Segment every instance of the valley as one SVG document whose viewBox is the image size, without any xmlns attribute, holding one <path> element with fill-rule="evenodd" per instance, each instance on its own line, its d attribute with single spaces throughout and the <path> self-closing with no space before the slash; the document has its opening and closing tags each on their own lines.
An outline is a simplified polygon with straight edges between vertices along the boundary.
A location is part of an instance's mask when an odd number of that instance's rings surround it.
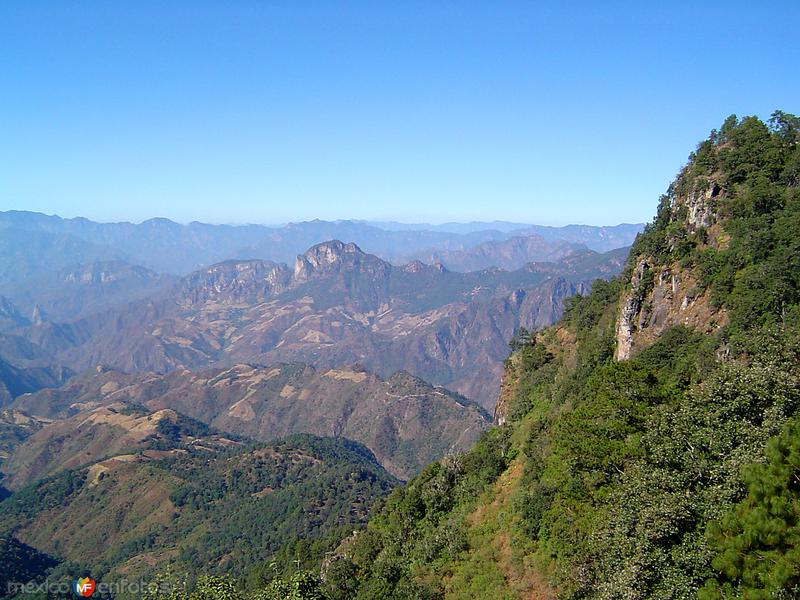
<svg viewBox="0 0 800 600">
<path fill-rule="evenodd" d="M 258 2 L 3 0 L 0 11 L 0 600 L 792 600 L 800 598 L 800 166 L 799 1 L 679 2 Z"/>
<path fill-rule="evenodd" d="M 55 249 L 61 254 L 51 267 L 0 282 L 0 415 L 0 489 L 8 501 L 0 503 L 0 518 L 10 571 L 53 576 L 87 565 L 106 578 L 146 574 L 165 561 L 194 573 L 210 562 L 257 579 L 274 577 L 262 567 L 270 556 L 288 573 L 296 555 L 311 566 L 355 529 L 363 527 L 372 506 L 401 482 L 413 478 L 435 460 L 468 452 L 489 429 L 509 340 L 520 327 L 537 331 L 558 319 L 569 296 L 587 292 L 595 279 L 613 277 L 623 267 L 627 248 L 598 252 L 579 242 L 499 232 L 393 232 L 377 235 L 371 225 L 348 223 L 289 226 L 280 234 L 307 241 L 334 231 L 352 231 L 393 256 L 410 255 L 396 265 L 349 242 L 321 241 L 295 256 L 291 266 L 277 260 L 239 259 L 226 243 L 248 241 L 242 230 L 206 228 L 202 237 L 186 239 L 187 230 L 161 221 L 140 226 L 112 226 L 6 213 L 0 225 L 30 232 L 43 256 Z M 189 263 L 159 264 L 142 251 L 158 247 L 165 231 L 182 250 L 168 253 L 172 258 L 192 255 L 194 244 L 214 240 L 219 253 L 232 252 L 228 259 L 176 277 Z M 634 226 L 582 233 L 592 245 L 602 246 L 639 229 Z M 269 541 L 252 527 L 247 514 L 263 516 L 265 510 L 277 520 Z M 272 253 L 286 239 L 272 234 L 252 250 L 255 255 Z M 115 246 L 114 260 L 96 261 L 105 245 Z M 132 259 L 167 270 L 161 273 L 127 262 Z M 224 520 L 222 532 L 209 533 L 210 522 Z M 59 239 L 68 239 L 77 251 L 71 253 Z M 413 250 L 437 246 L 437 253 Z"/>
</svg>

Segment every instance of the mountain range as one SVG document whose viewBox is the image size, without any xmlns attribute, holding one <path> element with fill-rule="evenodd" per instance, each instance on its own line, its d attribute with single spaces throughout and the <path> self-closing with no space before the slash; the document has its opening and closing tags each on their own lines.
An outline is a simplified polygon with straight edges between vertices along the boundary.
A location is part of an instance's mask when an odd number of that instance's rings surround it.
<svg viewBox="0 0 800 600">
<path fill-rule="evenodd" d="M 57 424 L 41 429 L 36 437 L 17 449 L 2 470 L 11 476 L 19 455 L 30 454 L 30 444 L 52 445 L 52 435 L 63 430 L 62 422 L 78 423 L 89 412 L 121 402 L 153 411 L 173 410 L 235 435 L 268 442 L 295 433 L 310 433 L 322 436 L 350 438 L 367 446 L 386 469 L 401 479 L 408 479 L 434 460 L 449 453 L 464 451 L 471 446 L 490 425 L 490 415 L 478 406 L 443 388 L 433 386 L 404 372 L 397 372 L 386 381 L 360 368 L 348 367 L 319 371 L 305 364 L 285 364 L 267 368 L 241 364 L 228 369 L 195 372 L 180 370 L 161 376 L 151 373 L 127 374 L 103 368 L 74 378 L 61 387 L 19 396 L 9 408 L 44 422 Z M 59 453 L 70 455 L 58 441 Z"/>
<path fill-rule="evenodd" d="M 320 243 L 297 257 L 293 267 L 262 260 L 230 260 L 193 273 L 155 295 L 70 322 L 40 322 L 6 332 L 2 338 L 6 359 L 26 367 L 59 364 L 79 373 L 100 364 L 129 372 L 150 371 L 165 373 L 182 367 L 191 369 L 247 363 L 269 365 L 285 362 L 301 362 L 325 368 L 358 363 L 384 378 L 401 369 L 434 384 L 444 385 L 492 410 L 508 340 L 517 328 L 537 329 L 556 320 L 567 297 L 586 290 L 594 278 L 614 276 L 622 266 L 626 250 L 598 254 L 590 251 L 574 254 L 556 263 L 532 263 L 512 272 L 495 268 L 463 274 L 417 261 L 398 267 L 362 251 L 356 244 L 336 241 Z"/>
<path fill-rule="evenodd" d="M 500 223 L 430 228 L 357 222 L 307 222 L 279 227 L 183 225 L 158 218 L 141 224 L 105 224 L 19 212 L 0 213 L 0 557 L 7 576 L 38 579 L 87 570 L 108 578 L 152 573 L 152 565 L 166 562 L 194 574 L 210 563 L 266 581 L 276 575 L 263 564 L 268 559 L 287 572 L 298 556 L 314 565 L 366 522 L 370 509 L 402 481 L 414 478 L 431 462 L 468 451 L 490 428 L 509 341 L 520 328 L 538 330 L 558 320 L 571 296 L 588 293 L 594 281 L 619 274 L 638 226 L 543 228 Z"/>
<path fill-rule="evenodd" d="M 555 228 L 519 224 L 520 228 L 509 228 L 497 223 L 473 223 L 464 228 L 412 225 L 405 229 L 392 228 L 390 224 L 373 225 L 362 221 L 310 221 L 271 227 L 260 225 L 214 225 L 195 222 L 183 225 L 159 217 L 140 223 L 97 223 L 84 218 L 67 219 L 24 211 L 7 211 L 0 214 L 0 294 L 5 283 L 22 281 L 47 272 L 78 267 L 99 261 L 120 260 L 145 267 L 160 274 L 182 275 L 227 259 L 260 259 L 292 263 L 296 256 L 315 244 L 335 239 L 353 241 L 367 251 L 395 264 L 407 263 L 416 255 L 423 256 L 442 251 L 466 251 L 488 241 L 503 241 L 513 237 L 534 236 L 539 242 L 532 245 L 525 262 L 560 258 L 550 244 L 566 249 L 565 242 L 600 252 L 631 245 L 642 224 L 626 224 L 608 227 L 574 226 Z"/>
</svg>

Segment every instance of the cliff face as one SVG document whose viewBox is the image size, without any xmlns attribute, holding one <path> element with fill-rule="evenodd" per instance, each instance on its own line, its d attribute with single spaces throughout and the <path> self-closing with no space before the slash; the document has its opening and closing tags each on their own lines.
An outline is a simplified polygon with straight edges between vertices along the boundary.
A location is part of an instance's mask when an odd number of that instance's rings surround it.
<svg viewBox="0 0 800 600">
<path fill-rule="evenodd" d="M 519 355 L 513 354 L 506 363 L 501 378 L 500 389 L 493 417 L 494 424 L 502 426 L 507 422 L 511 408 L 518 392 L 520 379 L 518 369 Z"/>
<path fill-rule="evenodd" d="M 704 333 L 711 333 L 728 323 L 724 309 L 716 308 L 711 304 L 708 292 L 699 293 L 696 275 L 690 270 L 681 268 L 678 264 L 654 265 L 645 258 L 639 258 L 630 280 L 627 292 L 623 295 L 618 319 L 616 339 L 616 358 L 621 361 L 630 358 L 635 352 L 652 344 L 665 330 L 678 325 L 683 325 Z"/>
<path fill-rule="evenodd" d="M 699 284 L 699 276 L 693 265 L 684 265 L 677 261 L 667 261 L 642 253 L 631 257 L 631 273 L 628 285 L 621 297 L 616 334 L 616 359 L 625 361 L 639 350 L 652 344 L 665 330 L 678 325 L 683 325 L 704 333 L 711 333 L 728 323 L 728 318 L 724 308 L 714 306 L 710 299 L 710 293 Z M 727 237 L 722 228 L 716 210 L 725 192 L 718 184 L 710 179 L 704 179 L 685 193 L 673 193 L 668 199 L 668 223 L 663 234 L 669 251 L 689 239 L 700 247 L 725 248 Z M 680 177 L 673 189 L 680 189 Z"/>
<path fill-rule="evenodd" d="M 189 307 L 209 302 L 242 303 L 262 302 L 285 290 L 290 284 L 291 274 L 285 266 L 268 261 L 251 260 L 249 261 L 226 261 L 196 272 L 184 278 L 180 292 L 180 304 Z"/>
</svg>

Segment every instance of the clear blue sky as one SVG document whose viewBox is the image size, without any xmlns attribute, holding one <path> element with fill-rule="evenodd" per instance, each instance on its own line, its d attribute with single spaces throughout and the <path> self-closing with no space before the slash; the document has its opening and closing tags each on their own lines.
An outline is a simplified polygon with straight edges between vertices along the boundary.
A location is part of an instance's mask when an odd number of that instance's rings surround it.
<svg viewBox="0 0 800 600">
<path fill-rule="evenodd" d="M 157 215 L 184 221 L 279 223 L 292 220 L 350 218 L 441 221 L 503 219 L 550 224 L 575 222 L 601 224 L 650 220 L 659 197 L 697 142 L 731 113 L 767 116 L 776 108 L 800 113 L 800 2 L 585 2 L 363 2 L 105 2 L 6 0 L 0 4 L 0 209 L 23 209 L 103 220 L 140 220 Z"/>
</svg>

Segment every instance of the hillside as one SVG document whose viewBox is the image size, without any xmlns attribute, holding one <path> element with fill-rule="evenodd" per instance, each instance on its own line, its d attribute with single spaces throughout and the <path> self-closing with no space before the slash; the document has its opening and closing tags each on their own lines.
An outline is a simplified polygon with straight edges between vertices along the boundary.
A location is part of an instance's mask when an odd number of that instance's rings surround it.
<svg viewBox="0 0 800 600">
<path fill-rule="evenodd" d="M 4 409 L 0 411 L 0 473 L 3 473 L 3 464 L 12 452 L 19 446 L 25 442 L 28 438 L 50 422 L 48 419 L 32 417 L 20 411 L 11 409 Z M 5 483 L 0 480 L 0 486 Z M 0 498 L 3 498 L 2 493 L 0 493 Z"/>
<path fill-rule="evenodd" d="M 367 446 L 386 469 L 403 480 L 416 474 L 426 465 L 450 453 L 467 450 L 490 425 L 489 415 L 477 406 L 446 390 L 432 386 L 401 371 L 384 380 L 360 368 L 347 367 L 319 370 L 305 364 L 284 364 L 271 367 L 257 367 L 240 364 L 231 368 L 197 372 L 182 370 L 161 376 L 150 373 L 129 375 L 108 369 L 100 369 L 72 379 L 64 386 L 18 397 L 13 406 L 18 410 L 41 419 L 67 419 L 44 429 L 37 437 L 48 439 L 63 429 L 67 431 L 80 430 L 80 435 L 70 435 L 71 443 L 106 446 L 121 443 L 124 438 L 106 439 L 78 426 L 87 420 L 86 414 L 109 408 L 122 401 L 156 411 L 176 411 L 204 422 L 220 430 L 264 441 L 299 433 L 349 438 Z M 16 455 L 6 467 L 12 470 L 20 460 Z M 34 444 L 35 436 L 17 454 Z"/>
<path fill-rule="evenodd" d="M 19 491 L 0 504 L 0 550 L 11 555 L 30 554 L 30 558 L 11 560 L 10 566 L 39 576 L 56 561 L 64 563 L 49 572 L 52 580 L 57 582 L 78 568 L 106 581 L 152 575 L 153 565 L 173 564 L 181 573 L 209 570 L 242 574 L 252 571 L 255 579 L 271 558 L 287 569 L 296 549 L 319 560 L 337 539 L 362 526 L 373 503 L 397 482 L 382 469 L 364 447 L 349 441 L 297 436 L 268 445 L 220 445 L 201 435 L 192 441 L 181 434 L 169 443 L 151 441 L 152 449 L 129 449 L 123 454 L 109 453 L 105 458 L 70 470 L 65 470 Z"/>
<path fill-rule="evenodd" d="M 434 464 L 392 496 L 363 533 L 341 545 L 336 572 L 349 572 L 357 582 L 346 598 L 670 598 L 791 597 L 800 585 L 796 527 L 800 497 L 797 490 L 800 407 L 800 261 L 800 119 L 778 111 L 768 125 L 755 118 L 730 119 L 699 146 L 660 202 L 656 219 L 636 241 L 624 274 L 608 283 L 597 282 L 590 294 L 574 298 L 556 326 L 532 335 L 524 332 L 513 340 L 496 416 L 503 425 L 487 433 L 470 453 Z"/>
<path fill-rule="evenodd" d="M 492 410 L 509 339 L 518 326 L 536 330 L 553 323 L 560 315 L 566 298 L 579 291 L 586 291 L 594 278 L 614 276 L 622 267 L 625 252 L 613 251 L 602 255 L 589 251 L 571 255 L 556 263 L 532 263 L 512 272 L 495 269 L 461 274 L 418 262 L 398 267 L 362 251 L 356 244 L 333 241 L 316 245 L 295 259 L 294 267 L 261 260 L 226 261 L 188 275 L 168 291 L 116 309 L 69 323 L 45 323 L 16 330 L 7 343 L 18 340 L 20 348 L 9 347 L 8 353 L 41 355 L 43 364 L 61 363 L 80 373 L 101 363 L 126 372 L 151 371 L 162 373 L 185 368 L 227 367 L 239 363 L 271 364 L 301 362 L 322 369 L 357 363 L 385 378 L 402 369 L 433 384 L 444 385 Z"/>
<path fill-rule="evenodd" d="M 206 447 L 222 449 L 239 444 L 224 434 L 215 433 L 203 424 L 167 408 L 152 412 L 134 404 L 117 401 L 104 406 L 84 410 L 69 419 L 51 421 L 25 415 L 17 411 L 12 412 L 16 424 L 26 425 L 29 431 L 11 451 L 0 467 L 3 477 L 2 482 L 5 487 L 15 490 L 64 470 L 77 468 L 110 456 L 135 455 L 150 450 L 157 450 L 189 444 L 201 444 Z"/>
</svg>

